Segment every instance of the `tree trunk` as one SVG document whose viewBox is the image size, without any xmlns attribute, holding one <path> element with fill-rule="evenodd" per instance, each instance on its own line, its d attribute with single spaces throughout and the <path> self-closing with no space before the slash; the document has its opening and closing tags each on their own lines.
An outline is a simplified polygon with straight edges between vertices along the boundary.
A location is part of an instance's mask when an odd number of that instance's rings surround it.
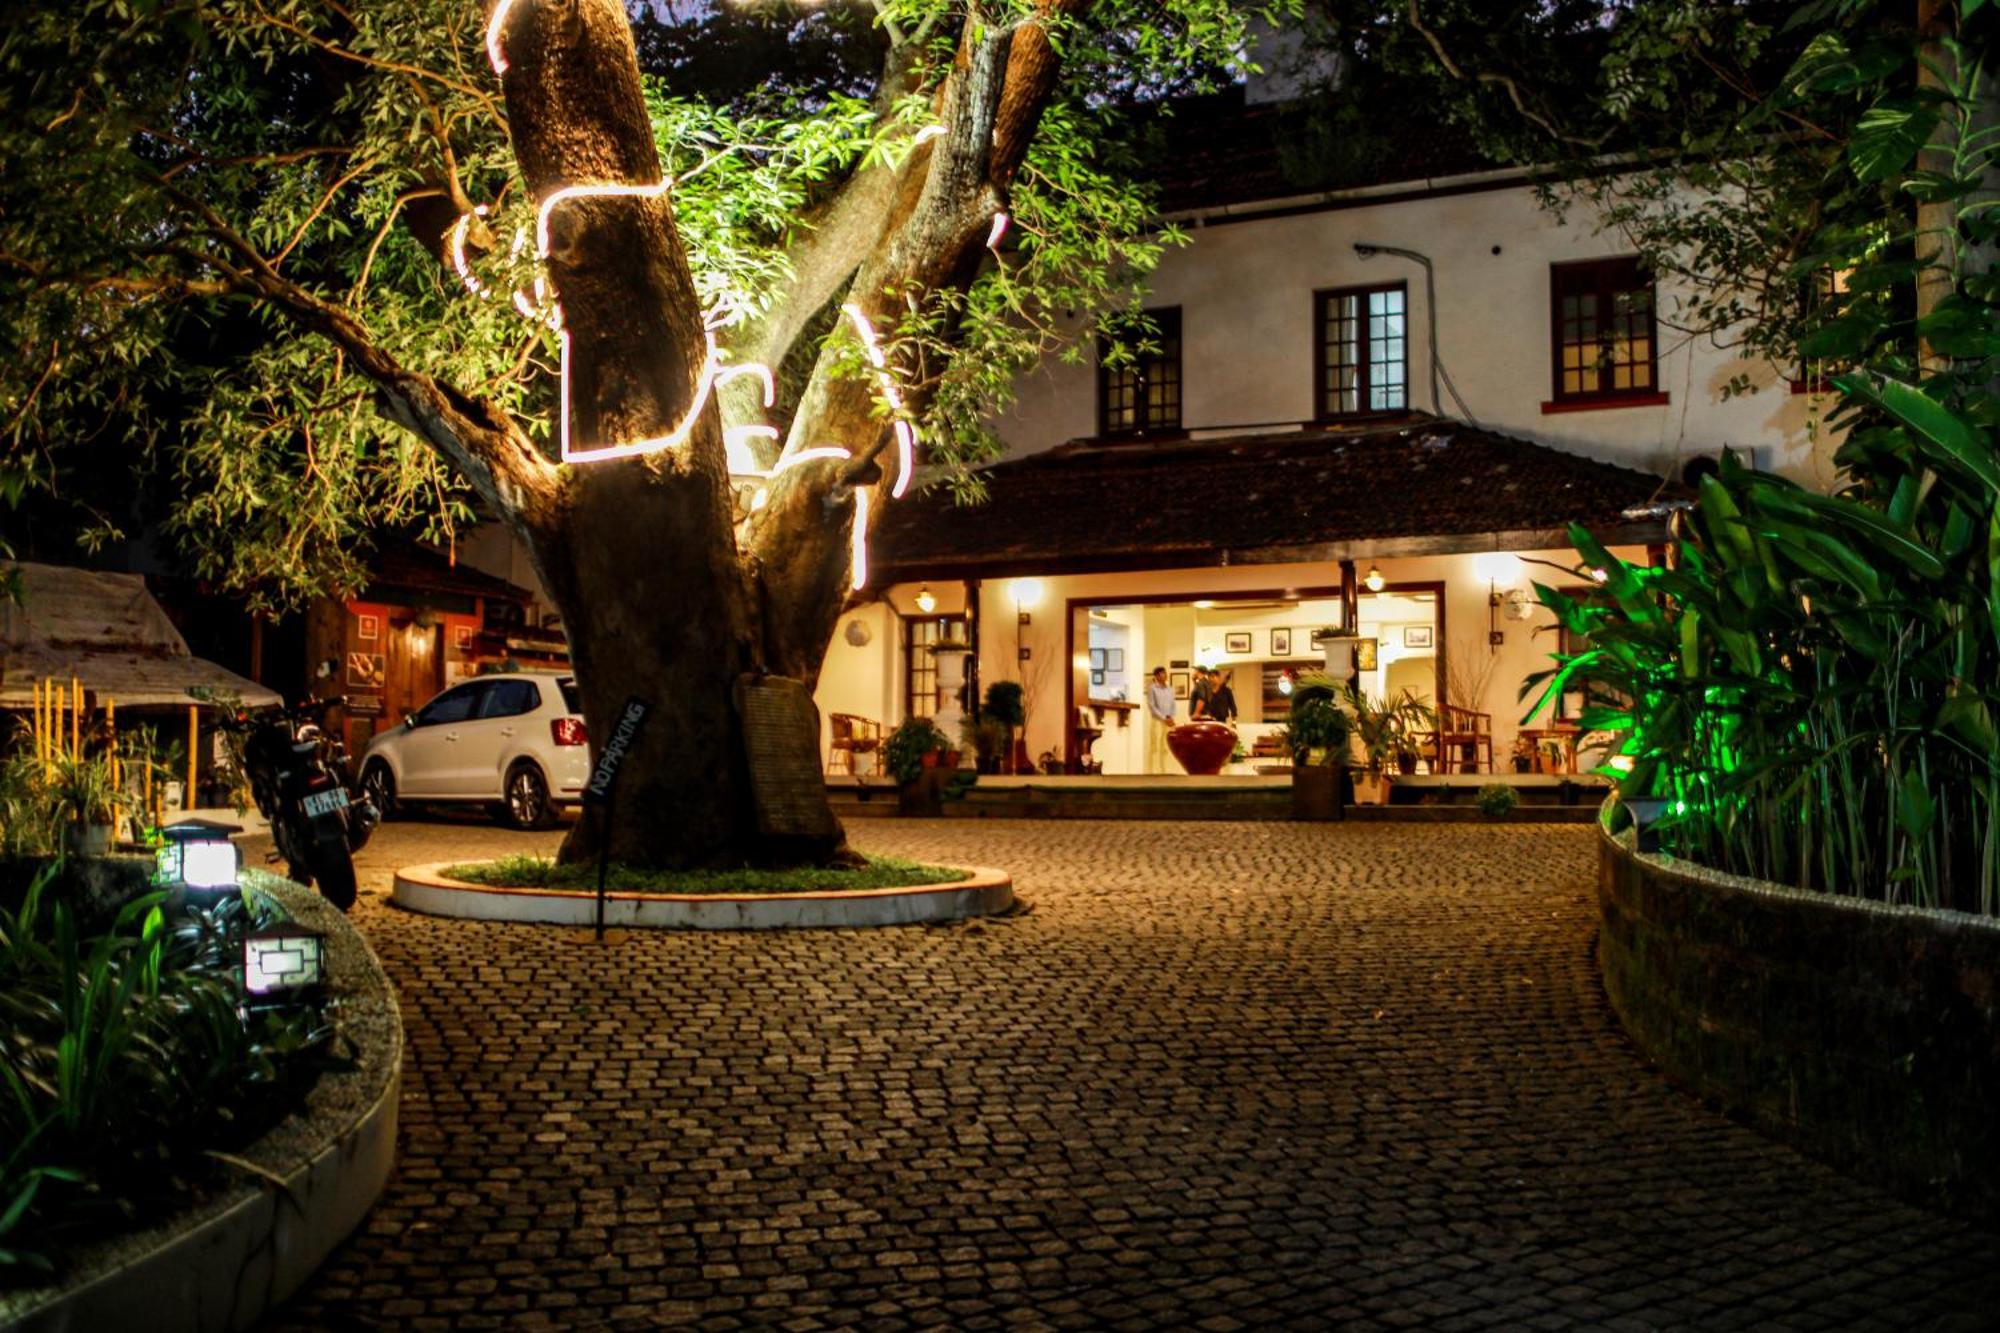
<svg viewBox="0 0 2000 1333">
<path fill-rule="evenodd" d="M 651 706 L 643 732 L 620 767 L 608 852 L 622 863 L 676 867 L 829 859 L 840 850 L 839 824 L 827 814 L 831 837 L 806 843 L 761 838 L 735 690 L 739 676 L 766 670 L 766 615 L 737 549 L 721 427 L 713 399 L 696 404 L 705 355 L 702 313 L 665 194 L 567 198 L 548 215 L 548 263 L 569 343 L 569 436 L 580 449 L 681 435 L 680 443 L 639 456 L 566 467 L 554 501 L 532 514 L 514 514 L 568 634 L 594 761 L 630 696 Z M 503 80 L 517 160 L 537 200 L 572 186 L 649 186 L 662 180 L 625 12 L 617 0 L 513 5 L 499 34 L 508 58 Z M 564 860 L 587 859 L 602 849 L 595 817 L 582 819 L 563 845 Z"/>
</svg>

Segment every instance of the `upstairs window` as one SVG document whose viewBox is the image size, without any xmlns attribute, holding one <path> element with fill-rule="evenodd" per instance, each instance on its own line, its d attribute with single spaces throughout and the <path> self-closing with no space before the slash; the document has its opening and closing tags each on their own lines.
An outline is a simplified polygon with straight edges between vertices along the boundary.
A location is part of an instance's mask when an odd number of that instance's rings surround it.
<svg viewBox="0 0 2000 1333">
<path fill-rule="evenodd" d="M 1640 399 L 1658 402 L 1654 286 L 1634 257 L 1552 265 L 1551 273 L 1555 404 L 1581 404 Z"/>
<path fill-rule="evenodd" d="M 1150 336 L 1136 333 L 1124 343 L 1126 354 L 1115 354 L 1109 339 L 1099 343 L 1099 435 L 1107 436 L 1176 432 L 1181 429 L 1181 314 L 1178 307 L 1144 312 L 1157 332 Z"/>
<path fill-rule="evenodd" d="M 1316 294 L 1318 354 L 1316 360 L 1318 415 L 1323 418 L 1405 410 L 1407 404 L 1406 288 L 1401 284 L 1341 289 Z"/>
</svg>

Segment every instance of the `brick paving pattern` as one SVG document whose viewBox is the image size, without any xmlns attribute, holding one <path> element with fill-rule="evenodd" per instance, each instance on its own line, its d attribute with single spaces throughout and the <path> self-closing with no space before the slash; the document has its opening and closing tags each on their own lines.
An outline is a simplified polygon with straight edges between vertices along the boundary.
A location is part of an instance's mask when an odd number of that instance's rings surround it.
<svg viewBox="0 0 2000 1333">
<path fill-rule="evenodd" d="M 391 825 L 366 854 L 358 919 L 399 985 L 408 1029 L 400 1166 L 379 1207 L 275 1322 L 281 1328 L 698 1327 L 1204 1328 L 1989 1328 L 2000 1314 L 2000 1239 L 1896 1203 L 1716 1115 L 1651 1072 L 1619 1032 L 1593 973 L 1592 831 L 1568 827 L 868 821 L 852 831 L 868 849 L 1010 866 L 1031 914 L 938 928 L 733 934 L 637 933 L 602 949 L 585 932 L 424 919 L 382 904 L 396 863 L 554 845 L 473 825 Z"/>
</svg>

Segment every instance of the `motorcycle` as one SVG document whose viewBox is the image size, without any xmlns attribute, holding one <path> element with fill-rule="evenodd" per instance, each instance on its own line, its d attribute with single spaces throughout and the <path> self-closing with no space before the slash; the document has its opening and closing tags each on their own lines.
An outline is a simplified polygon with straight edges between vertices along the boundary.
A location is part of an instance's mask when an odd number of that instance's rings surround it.
<svg viewBox="0 0 2000 1333">
<path fill-rule="evenodd" d="M 242 735 L 242 765 L 257 807 L 269 822 L 278 855 L 287 861 L 289 878 L 311 887 L 316 881 L 323 896 L 344 912 L 351 907 L 358 893 L 352 855 L 366 845 L 380 818 L 378 809 L 355 785 L 344 745 L 320 726 L 325 710 L 344 701 L 336 698 L 238 713 L 226 726 Z"/>
</svg>

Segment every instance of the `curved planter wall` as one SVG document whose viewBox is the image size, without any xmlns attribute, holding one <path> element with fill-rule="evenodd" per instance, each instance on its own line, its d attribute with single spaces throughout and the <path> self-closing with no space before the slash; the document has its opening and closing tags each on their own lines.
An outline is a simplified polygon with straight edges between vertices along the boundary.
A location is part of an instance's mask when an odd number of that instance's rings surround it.
<svg viewBox="0 0 2000 1333">
<path fill-rule="evenodd" d="M 140 1328 L 152 1333 L 246 1328 L 295 1291 L 371 1208 L 389 1178 L 395 1152 L 402 1035 L 394 992 L 368 945 L 346 919 L 315 893 L 262 872 L 245 871 L 245 883 L 279 898 L 292 918 L 325 934 L 330 989 L 339 997 L 341 1030 L 355 1046 L 356 1068 L 322 1075 L 303 1109 L 236 1154 L 286 1182 L 283 1189 L 238 1171 L 237 1186 L 151 1228 L 118 1236 L 76 1256 L 63 1284 L 0 1296 L 0 1329 L 58 1333 Z"/>
<path fill-rule="evenodd" d="M 937 923 L 1002 913 L 1015 903 L 1011 878 L 1004 870 L 970 866 L 964 879 L 942 884 L 897 888 L 733 895 L 682 895 L 620 891 L 607 893 L 606 922 L 608 926 L 716 930 L 803 928 L 852 928 Z M 448 877 L 443 872 L 447 862 L 401 868 L 395 875 L 392 903 L 426 915 L 575 926 L 594 924 L 595 893 L 573 890 L 490 887 Z"/>
<path fill-rule="evenodd" d="M 1636 1043 L 1669 1074 L 1776 1137 L 1924 1204 L 1991 1222 L 2000 1219 L 2000 922 L 1957 913 L 1901 908 L 1786 889 L 1635 851 L 1607 833 L 1599 851 L 1600 966 L 1611 1004 Z"/>
</svg>

